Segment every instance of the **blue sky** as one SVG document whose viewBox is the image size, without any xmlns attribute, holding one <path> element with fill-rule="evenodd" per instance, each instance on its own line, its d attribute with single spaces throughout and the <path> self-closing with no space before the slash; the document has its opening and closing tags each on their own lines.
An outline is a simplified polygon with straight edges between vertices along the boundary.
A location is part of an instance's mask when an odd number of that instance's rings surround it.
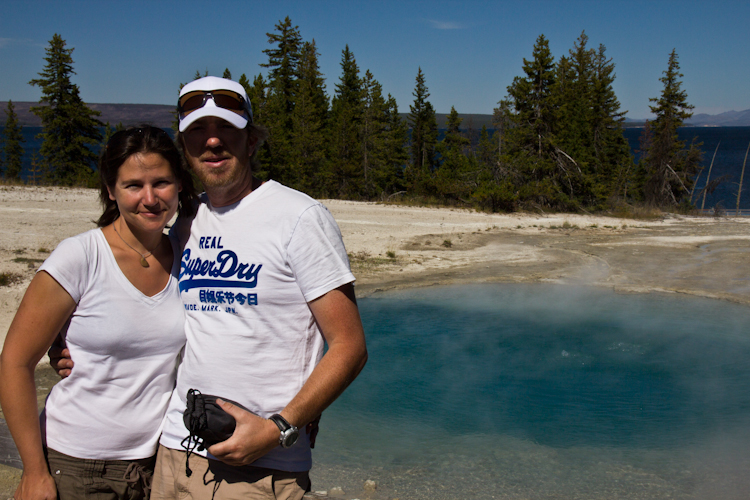
<svg viewBox="0 0 750 500">
<path fill-rule="evenodd" d="M 243 72 L 251 79 L 265 70 L 258 65 L 267 60 L 262 50 L 269 47 L 266 33 L 288 15 L 306 40 L 316 39 L 329 95 L 340 77 L 341 52 L 348 43 L 363 74 L 368 68 L 387 92 L 395 96 L 401 112 L 408 112 L 418 68 L 423 70 L 435 110 L 445 114 L 453 106 L 461 113 L 491 113 L 515 76 L 522 75 L 523 58 L 530 58 L 536 37 L 545 34 L 556 59 L 566 54 L 582 31 L 586 30 L 592 49 L 603 43 L 616 66 L 615 92 L 630 118 L 649 117 L 648 98 L 660 95 L 659 77 L 666 68 L 669 52 L 676 47 L 684 77 L 683 86 L 697 114 L 750 109 L 750 59 L 750 1 L 614 1 L 603 0 L 459 1 L 250 1 L 86 1 L 0 0 L 0 100 L 37 101 L 41 91 L 27 84 L 43 67 L 44 50 L 54 33 L 59 33 L 74 50 L 75 78 L 85 102 L 173 104 L 180 83 L 190 81 L 197 70 L 218 76 L 228 67 L 236 80 Z"/>
</svg>

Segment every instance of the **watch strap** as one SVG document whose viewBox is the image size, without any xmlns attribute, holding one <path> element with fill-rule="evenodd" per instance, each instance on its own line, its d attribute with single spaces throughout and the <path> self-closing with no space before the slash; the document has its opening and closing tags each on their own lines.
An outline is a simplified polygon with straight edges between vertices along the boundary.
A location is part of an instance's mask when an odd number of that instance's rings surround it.
<svg viewBox="0 0 750 500">
<path fill-rule="evenodd" d="M 280 430 L 279 443 L 282 448 L 289 448 L 295 444 L 299 437 L 299 432 L 298 428 L 292 425 L 279 414 L 275 414 L 268 418 L 275 423 Z"/>
<path fill-rule="evenodd" d="M 294 427 L 285 419 L 279 414 L 274 414 L 269 417 L 269 420 L 273 421 L 277 426 L 282 433 Z"/>
</svg>

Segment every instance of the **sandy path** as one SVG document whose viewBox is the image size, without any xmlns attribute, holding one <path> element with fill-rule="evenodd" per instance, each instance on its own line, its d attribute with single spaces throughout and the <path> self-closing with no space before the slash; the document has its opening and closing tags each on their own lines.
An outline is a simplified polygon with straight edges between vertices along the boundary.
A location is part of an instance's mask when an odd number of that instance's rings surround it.
<svg viewBox="0 0 750 500">
<path fill-rule="evenodd" d="M 557 215 L 542 216 L 525 214 L 495 215 L 462 210 L 401 207 L 330 200 L 326 202 L 339 223 L 358 279 L 358 294 L 365 295 L 379 289 L 449 283 L 496 281 L 526 282 L 539 281 L 607 286 L 623 291 L 656 291 L 684 293 L 750 303 L 750 255 L 748 251 L 750 220 L 738 218 L 720 218 L 669 216 L 656 220 L 631 220 L 597 216 Z M 387 259 L 387 252 L 395 252 L 396 258 Z"/>
</svg>

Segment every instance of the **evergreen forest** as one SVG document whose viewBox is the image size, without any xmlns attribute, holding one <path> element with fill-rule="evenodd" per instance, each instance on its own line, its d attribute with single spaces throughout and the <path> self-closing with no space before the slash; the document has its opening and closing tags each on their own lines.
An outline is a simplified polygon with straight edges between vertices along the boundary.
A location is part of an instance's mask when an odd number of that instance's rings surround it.
<svg viewBox="0 0 750 500">
<path fill-rule="evenodd" d="M 245 87 L 252 104 L 255 122 L 268 128 L 271 135 L 261 151 L 261 179 L 271 178 L 318 198 L 403 202 L 468 207 L 491 211 L 598 211 L 633 205 L 688 210 L 702 154 L 699 145 L 680 142 L 676 131 L 691 114 L 676 51 L 669 53 L 660 96 L 651 99 L 654 119 L 646 123 L 641 139 L 640 161 L 635 162 L 623 133 L 624 112 L 614 92 L 615 65 L 603 44 L 593 47 L 584 31 L 573 43 L 568 53 L 556 58 L 550 51 L 548 40 L 541 34 L 493 112 L 493 128 L 464 128 L 458 110 L 451 108 L 445 127 L 439 131 L 426 76 L 418 67 L 407 120 L 400 117 L 397 103 L 368 69 L 361 69 L 348 45 L 341 51 L 341 74 L 329 90 L 318 63 L 319 55 L 314 39 L 305 41 L 298 27 L 287 17 L 267 33 L 265 72 L 249 77 L 244 73 L 236 80 Z M 112 132 L 80 98 L 78 87 L 69 80 L 73 72 L 72 51 L 57 33 L 48 44 L 45 69 L 29 83 L 42 89 L 41 105 L 31 110 L 43 120 L 41 158 L 34 158 L 35 175 L 51 185 L 96 185 L 95 150 Z M 17 118 L 9 101 L 4 134 L 0 138 L 0 172 L 7 181 L 18 181 L 23 150 Z M 233 78 L 228 67 L 221 76 Z"/>
</svg>

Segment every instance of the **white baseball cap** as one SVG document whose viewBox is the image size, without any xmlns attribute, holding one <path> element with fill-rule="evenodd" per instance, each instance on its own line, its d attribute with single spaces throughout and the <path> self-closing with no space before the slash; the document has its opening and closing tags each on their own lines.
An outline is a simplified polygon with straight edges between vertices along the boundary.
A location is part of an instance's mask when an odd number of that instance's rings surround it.
<svg viewBox="0 0 750 500">
<path fill-rule="evenodd" d="M 194 121 L 207 116 L 211 116 L 223 119 L 239 129 L 243 129 L 247 126 L 248 122 L 252 123 L 252 110 L 250 102 L 243 86 L 231 80 L 212 76 L 208 76 L 190 82 L 181 89 L 178 101 L 179 131 L 184 132 Z"/>
</svg>

